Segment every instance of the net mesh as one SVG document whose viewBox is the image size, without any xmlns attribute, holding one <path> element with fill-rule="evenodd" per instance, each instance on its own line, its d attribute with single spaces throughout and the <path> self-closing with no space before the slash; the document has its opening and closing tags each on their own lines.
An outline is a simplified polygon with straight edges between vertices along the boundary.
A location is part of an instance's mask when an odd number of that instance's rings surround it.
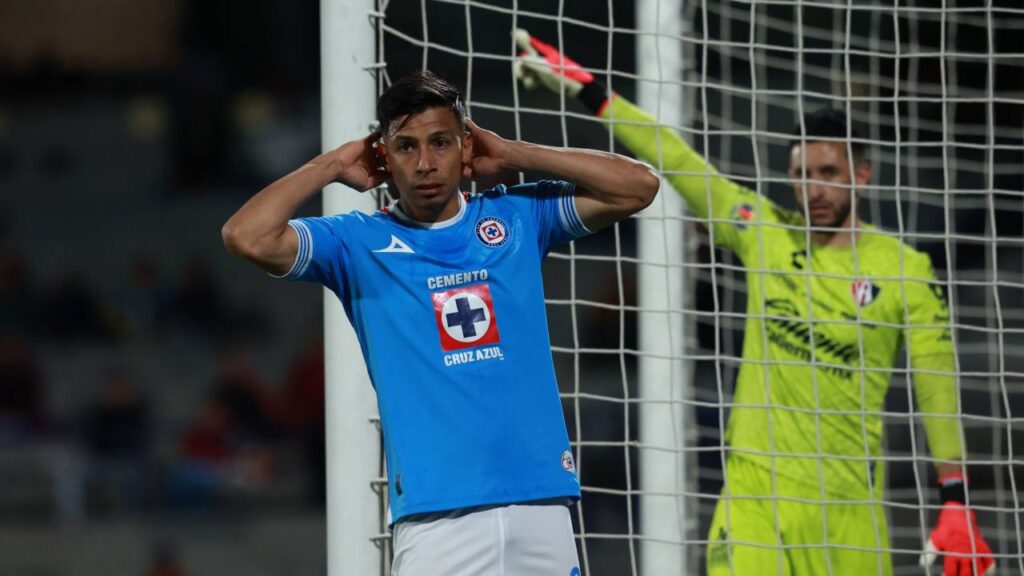
<svg viewBox="0 0 1024 576">
<path fill-rule="evenodd" d="M 863 137 L 874 172 L 870 186 L 862 191 L 861 216 L 930 256 L 948 296 L 957 356 L 957 377 L 974 505 L 983 531 L 997 557 L 997 574 L 1024 574 L 1020 483 L 1024 469 L 1017 445 L 1024 441 L 1024 87 L 1024 12 L 1015 1 L 777 2 L 688 1 L 679 15 L 685 32 L 671 40 L 684 55 L 685 68 L 676 77 L 657 80 L 684 86 L 684 125 L 672 126 L 726 176 L 789 208 L 797 208 L 787 177 L 789 135 L 800 114 L 827 105 L 845 110 Z M 584 574 L 644 574 L 640 551 L 645 536 L 639 532 L 639 405 L 637 323 L 639 254 L 635 218 L 556 251 L 544 263 L 552 350 L 585 497 L 573 514 Z M 571 98 L 542 91 L 526 92 L 514 81 L 512 29 L 520 27 L 562 49 L 613 89 L 635 101 L 637 78 L 635 62 L 637 31 L 634 2 L 480 0 L 379 1 L 373 17 L 379 32 L 377 79 L 381 88 L 404 73 L 426 66 L 463 86 L 470 114 L 477 123 L 509 138 L 626 152 L 599 121 Z M 691 419 L 683 445 L 686 481 L 680 492 L 692 516 L 681 542 L 690 572 L 703 574 L 707 528 L 723 482 L 723 433 L 742 352 L 747 297 L 744 264 L 699 233 L 689 235 L 687 257 L 665 269 L 686 279 L 686 345 L 681 357 L 689 365 L 684 407 Z M 900 353 L 882 412 L 888 476 L 883 507 L 889 522 L 894 574 L 921 574 L 917 561 L 939 506 L 925 436 L 912 401 L 912 377 Z M 687 214 L 687 226 L 699 231 L 700 221 Z"/>
</svg>

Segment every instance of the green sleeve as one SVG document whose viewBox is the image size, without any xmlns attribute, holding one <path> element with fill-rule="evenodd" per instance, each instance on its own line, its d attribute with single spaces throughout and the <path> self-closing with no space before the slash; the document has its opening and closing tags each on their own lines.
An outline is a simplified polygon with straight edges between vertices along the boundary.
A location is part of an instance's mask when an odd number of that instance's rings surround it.
<svg viewBox="0 0 1024 576">
<path fill-rule="evenodd" d="M 699 218 L 707 220 L 714 243 L 731 249 L 744 259 L 747 251 L 756 246 L 757 234 L 746 233 L 764 221 L 777 221 L 777 208 L 769 199 L 733 182 L 721 174 L 672 129 L 658 126 L 653 117 L 620 95 L 615 95 L 599 114 L 602 118 L 612 120 L 611 125 L 615 138 L 638 157 L 659 169 L 673 187 L 685 200 L 690 210 Z"/>
<path fill-rule="evenodd" d="M 955 461 L 962 457 L 962 441 L 959 417 L 955 358 L 949 323 L 950 319 L 942 285 L 937 282 L 929 257 L 925 254 L 908 251 L 905 261 L 906 328 L 904 337 L 909 350 L 915 396 L 927 435 L 932 456 L 940 460 Z"/>
</svg>

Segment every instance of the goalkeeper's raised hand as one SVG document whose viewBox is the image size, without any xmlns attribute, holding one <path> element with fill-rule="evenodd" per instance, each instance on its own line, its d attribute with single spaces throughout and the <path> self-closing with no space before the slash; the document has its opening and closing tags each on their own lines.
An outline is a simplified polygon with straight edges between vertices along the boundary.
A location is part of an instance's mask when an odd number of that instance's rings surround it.
<svg viewBox="0 0 1024 576">
<path fill-rule="evenodd" d="M 614 95 L 609 93 L 604 85 L 596 81 L 594 76 L 570 58 L 560 52 L 554 47 L 532 36 L 525 29 L 515 29 L 513 35 L 520 52 L 514 64 L 515 75 L 527 89 L 543 86 L 556 93 L 564 93 L 568 96 L 577 98 L 593 112 L 598 115 L 605 104 Z"/>
<path fill-rule="evenodd" d="M 983 576 L 993 573 L 995 566 L 990 547 L 984 539 L 978 527 L 974 511 L 969 509 L 965 503 L 966 485 L 962 476 L 954 475 L 940 480 L 943 507 L 936 525 L 926 545 L 926 551 L 921 558 L 921 565 L 931 564 L 938 554 L 945 554 L 943 576 Z"/>
</svg>

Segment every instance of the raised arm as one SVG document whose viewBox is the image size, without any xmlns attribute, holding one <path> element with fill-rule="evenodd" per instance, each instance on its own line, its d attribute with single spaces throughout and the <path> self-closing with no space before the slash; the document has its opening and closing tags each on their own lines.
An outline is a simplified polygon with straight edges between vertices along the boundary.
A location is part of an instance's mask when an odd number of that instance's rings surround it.
<svg viewBox="0 0 1024 576">
<path fill-rule="evenodd" d="M 373 133 L 363 139 L 350 142 L 336 149 L 318 156 L 300 168 L 269 185 L 247 201 L 222 227 L 222 238 L 228 251 L 250 261 L 271 274 L 282 275 L 288 272 L 295 260 L 298 244 L 297 234 L 287 223 L 299 206 L 324 187 L 333 182 L 340 182 L 361 192 L 384 182 L 389 175 L 380 166 L 374 146 L 379 134 Z"/>
<path fill-rule="evenodd" d="M 567 96 L 575 97 L 598 117 L 612 120 L 610 126 L 615 138 L 639 158 L 655 166 L 685 200 L 690 210 L 697 216 L 711 221 L 715 242 L 741 252 L 743 247 L 734 221 L 741 217 L 747 225 L 749 219 L 773 220 L 775 207 L 771 202 L 723 176 L 685 141 L 675 130 L 659 125 L 649 114 L 618 94 L 611 93 L 590 74 L 555 48 L 537 39 L 522 29 L 514 31 L 516 42 L 523 50 L 516 62 L 516 74 L 528 89 L 540 84 L 557 93 L 564 91 Z"/>
<path fill-rule="evenodd" d="M 524 86 L 542 85 L 555 92 L 565 91 L 567 95 L 576 98 L 599 117 L 614 120 L 611 125 L 614 136 L 636 156 L 661 170 L 672 185 L 685 199 L 690 209 L 701 218 L 715 217 L 723 206 L 727 216 L 729 200 L 736 194 L 745 190 L 721 175 L 674 130 L 658 125 L 653 117 L 620 95 L 611 93 L 588 72 L 553 47 L 531 36 L 524 29 L 515 30 L 516 41 L 523 50 L 517 62 L 516 71 Z"/>
<path fill-rule="evenodd" d="M 538 171 L 575 184 L 575 201 L 577 213 L 585 226 L 592 232 L 606 227 L 648 206 L 653 200 L 661 183 L 650 166 L 618 154 L 582 149 L 553 147 L 506 139 L 467 120 L 473 143 L 473 159 L 465 169 L 464 176 L 472 179 L 509 171 Z"/>
</svg>

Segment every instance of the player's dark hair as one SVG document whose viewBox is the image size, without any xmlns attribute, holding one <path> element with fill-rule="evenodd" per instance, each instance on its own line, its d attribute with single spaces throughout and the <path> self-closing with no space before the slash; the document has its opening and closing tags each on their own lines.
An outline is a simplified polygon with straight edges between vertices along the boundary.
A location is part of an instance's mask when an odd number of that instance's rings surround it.
<svg viewBox="0 0 1024 576">
<path fill-rule="evenodd" d="M 846 114 L 840 110 L 832 108 L 825 108 L 804 115 L 802 131 L 800 123 L 796 125 L 791 135 L 789 149 L 802 144 L 824 140 L 849 142 L 849 150 L 852 154 L 854 162 L 858 164 L 865 161 L 864 146 L 856 129 L 848 127 Z"/>
<path fill-rule="evenodd" d="M 379 96 L 377 103 L 377 117 L 382 134 L 387 134 L 394 120 L 400 117 L 420 113 L 429 108 L 442 107 L 450 109 L 461 127 L 465 120 L 465 107 L 461 92 L 450 82 L 427 70 L 420 70 L 405 76 L 393 83 Z"/>
</svg>

